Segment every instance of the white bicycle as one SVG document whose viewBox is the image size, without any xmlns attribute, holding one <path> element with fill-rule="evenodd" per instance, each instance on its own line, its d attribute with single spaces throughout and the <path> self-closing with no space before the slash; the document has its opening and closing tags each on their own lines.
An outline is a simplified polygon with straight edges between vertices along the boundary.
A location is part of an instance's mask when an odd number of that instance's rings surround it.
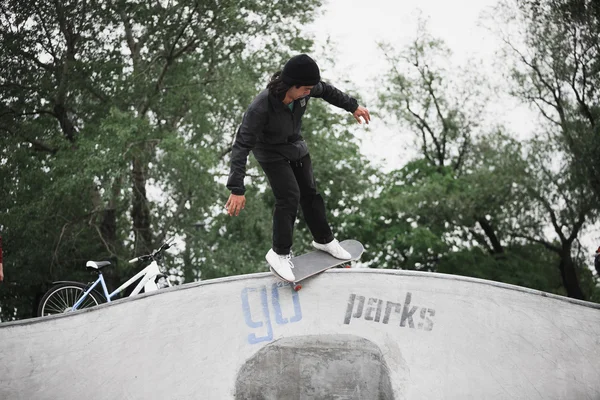
<svg viewBox="0 0 600 400">
<path fill-rule="evenodd" d="M 114 297 L 139 280 L 139 282 L 128 297 L 136 295 L 144 291 L 145 293 L 172 286 L 166 275 L 161 272 L 163 252 L 170 248 L 172 241 L 167 241 L 158 249 L 149 254 L 134 258 L 128 262 L 130 263 L 151 261 L 146 267 L 114 291 L 109 294 L 102 272 L 102 268 L 109 266 L 111 261 L 90 261 L 86 262 L 86 268 L 98 274 L 98 278 L 94 282 L 86 284 L 72 281 L 57 281 L 44 295 L 40 301 L 38 308 L 38 316 L 45 316 L 69 312 L 95 306 L 105 301 L 110 302 Z M 94 289 L 99 285 L 102 287 L 103 295 Z"/>
</svg>

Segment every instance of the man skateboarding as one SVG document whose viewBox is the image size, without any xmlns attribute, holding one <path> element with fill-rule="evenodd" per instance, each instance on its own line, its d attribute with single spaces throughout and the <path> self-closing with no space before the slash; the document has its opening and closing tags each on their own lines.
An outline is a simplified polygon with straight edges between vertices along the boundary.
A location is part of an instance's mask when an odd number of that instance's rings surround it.
<svg viewBox="0 0 600 400">
<path fill-rule="evenodd" d="M 226 187 L 231 191 L 226 206 L 229 216 L 237 216 L 246 203 L 244 181 L 248 153 L 252 152 L 266 175 L 276 200 L 273 218 L 272 247 L 266 255 L 266 259 L 274 271 L 284 279 L 290 281 L 295 280 L 290 254 L 293 238 L 293 229 L 299 203 L 302 208 L 304 217 L 314 239 L 312 243 L 314 247 L 342 260 L 351 258 L 350 254 L 338 244 L 327 221 L 324 199 L 317 191 L 308 147 L 301 134 L 301 121 L 309 100 L 314 97 L 320 98 L 353 114 L 358 123 L 362 123 L 361 118 L 368 124 L 371 119 L 368 110 L 358 105 L 358 101 L 330 85 L 321 81 L 319 68 L 315 61 L 306 54 L 300 54 L 290 59 L 284 66 L 283 70 L 274 74 L 267 86 L 251 103 L 244 115 L 232 148 L 230 173 Z"/>
</svg>

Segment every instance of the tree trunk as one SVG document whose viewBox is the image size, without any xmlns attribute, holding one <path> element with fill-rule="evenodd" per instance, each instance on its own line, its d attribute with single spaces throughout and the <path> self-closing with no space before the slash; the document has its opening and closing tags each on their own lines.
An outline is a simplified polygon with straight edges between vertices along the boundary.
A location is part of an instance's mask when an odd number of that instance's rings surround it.
<svg viewBox="0 0 600 400">
<path fill-rule="evenodd" d="M 485 233 L 489 240 L 492 246 L 493 254 L 500 254 L 504 253 L 504 249 L 495 233 L 494 229 L 488 221 L 484 218 L 477 218 L 477 221 Z"/>
<path fill-rule="evenodd" d="M 132 178 L 133 184 L 132 215 L 135 240 L 135 254 L 148 254 L 152 249 L 152 235 L 150 225 L 150 214 L 146 194 L 146 166 L 137 156 L 132 163 Z"/>
<path fill-rule="evenodd" d="M 560 261 L 559 268 L 561 273 L 561 277 L 568 296 L 576 299 L 585 300 L 585 297 L 581 289 L 575 266 L 571 256 L 571 243 L 563 245 L 560 255 Z"/>
<path fill-rule="evenodd" d="M 117 263 L 118 263 L 117 250 L 117 210 L 114 208 L 108 208 L 103 211 L 101 224 L 99 228 L 103 239 L 111 254 L 110 260 L 113 265 L 109 268 L 104 270 L 104 277 L 110 290 L 118 287 L 121 283 L 121 275 Z"/>
<path fill-rule="evenodd" d="M 55 117 L 56 117 L 64 134 L 69 141 L 74 144 L 75 140 L 76 129 L 72 121 L 68 117 L 66 108 L 61 104 L 56 104 L 53 109 Z"/>
</svg>

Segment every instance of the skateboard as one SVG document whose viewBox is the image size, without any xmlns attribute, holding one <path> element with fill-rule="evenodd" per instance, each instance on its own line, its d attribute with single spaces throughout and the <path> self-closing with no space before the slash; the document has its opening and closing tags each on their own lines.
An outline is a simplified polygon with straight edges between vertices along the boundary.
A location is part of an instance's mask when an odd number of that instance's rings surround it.
<svg viewBox="0 0 600 400">
<path fill-rule="evenodd" d="M 339 244 L 351 254 L 352 258 L 348 260 L 344 260 L 338 259 L 323 251 L 319 250 L 315 250 L 311 252 L 294 257 L 291 260 L 294 265 L 293 272 L 296 280 L 292 281 L 285 280 L 270 267 L 271 272 L 280 279 L 286 282 L 290 282 L 293 286 L 294 290 L 298 291 L 303 287 L 298 283 L 310 277 L 311 277 L 331 268 L 343 266 L 349 268 L 351 262 L 359 259 L 364 251 L 364 246 L 359 242 L 355 240 L 344 240 Z"/>
</svg>

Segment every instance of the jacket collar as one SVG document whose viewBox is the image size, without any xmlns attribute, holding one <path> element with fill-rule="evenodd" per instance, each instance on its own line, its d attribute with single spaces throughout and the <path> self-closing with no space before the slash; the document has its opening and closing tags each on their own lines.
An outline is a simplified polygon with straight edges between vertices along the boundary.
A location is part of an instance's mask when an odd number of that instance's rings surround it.
<svg viewBox="0 0 600 400">
<path fill-rule="evenodd" d="M 279 112 L 284 111 L 287 107 L 283 102 L 279 100 L 269 93 L 268 98 L 269 102 L 275 111 Z"/>
</svg>

